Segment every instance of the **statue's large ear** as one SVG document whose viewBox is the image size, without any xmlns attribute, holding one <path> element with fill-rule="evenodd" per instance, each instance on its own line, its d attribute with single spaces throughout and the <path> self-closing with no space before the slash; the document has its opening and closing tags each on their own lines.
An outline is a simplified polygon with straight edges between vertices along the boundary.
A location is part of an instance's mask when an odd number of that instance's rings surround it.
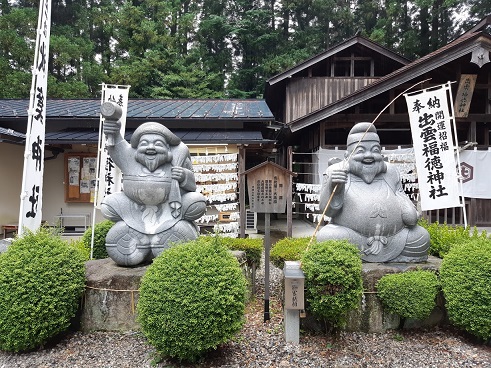
<svg viewBox="0 0 491 368">
<path fill-rule="evenodd" d="M 172 162 L 173 158 L 173 155 L 170 149 L 169 149 L 167 154 L 168 158 L 168 162 Z"/>
</svg>

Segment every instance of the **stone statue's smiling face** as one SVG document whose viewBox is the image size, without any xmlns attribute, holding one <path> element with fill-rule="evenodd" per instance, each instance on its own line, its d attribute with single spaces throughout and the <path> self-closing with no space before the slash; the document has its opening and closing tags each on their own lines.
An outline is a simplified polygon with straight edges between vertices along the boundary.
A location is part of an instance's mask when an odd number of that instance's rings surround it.
<svg viewBox="0 0 491 368">
<path fill-rule="evenodd" d="M 351 157 L 349 164 L 350 172 L 358 176 L 367 183 L 371 183 L 378 174 L 386 171 L 386 166 L 381 151 L 381 145 L 376 141 L 361 141 Z M 349 152 L 355 148 L 356 144 L 353 144 Z"/>
<path fill-rule="evenodd" d="M 140 139 L 137 147 L 136 148 L 136 161 L 147 167 L 151 172 L 155 171 L 158 167 L 166 163 L 171 161 L 169 147 L 163 136 L 159 134 L 155 134 L 143 134 Z"/>
</svg>

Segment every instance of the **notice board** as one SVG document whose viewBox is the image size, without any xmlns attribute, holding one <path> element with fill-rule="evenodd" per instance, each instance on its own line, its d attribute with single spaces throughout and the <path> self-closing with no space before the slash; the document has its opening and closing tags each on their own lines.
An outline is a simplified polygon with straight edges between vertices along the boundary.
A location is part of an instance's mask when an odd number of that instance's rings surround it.
<svg viewBox="0 0 491 368">
<path fill-rule="evenodd" d="M 65 172 L 64 184 L 65 188 L 65 202 L 73 202 L 88 203 L 93 202 L 96 188 L 96 179 L 97 155 L 92 153 L 69 153 L 65 155 L 65 160 L 64 164 Z"/>
</svg>

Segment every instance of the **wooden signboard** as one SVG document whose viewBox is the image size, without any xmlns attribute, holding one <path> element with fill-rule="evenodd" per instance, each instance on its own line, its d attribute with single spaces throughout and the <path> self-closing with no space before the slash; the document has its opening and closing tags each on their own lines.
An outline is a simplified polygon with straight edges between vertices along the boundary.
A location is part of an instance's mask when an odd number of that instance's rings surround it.
<svg viewBox="0 0 491 368">
<path fill-rule="evenodd" d="M 469 111 L 476 82 L 477 75 L 473 74 L 462 74 L 456 96 L 455 101 L 454 108 L 456 117 L 468 117 Z"/>
<path fill-rule="evenodd" d="M 96 180 L 96 165 L 97 155 L 90 153 L 67 153 L 65 156 L 65 202 L 77 202 L 88 203 L 93 202 Z"/>
<path fill-rule="evenodd" d="M 274 163 L 267 161 L 244 172 L 247 178 L 249 202 L 251 212 L 266 213 L 285 213 L 288 190 L 291 180 L 291 176 L 295 174 Z"/>
</svg>

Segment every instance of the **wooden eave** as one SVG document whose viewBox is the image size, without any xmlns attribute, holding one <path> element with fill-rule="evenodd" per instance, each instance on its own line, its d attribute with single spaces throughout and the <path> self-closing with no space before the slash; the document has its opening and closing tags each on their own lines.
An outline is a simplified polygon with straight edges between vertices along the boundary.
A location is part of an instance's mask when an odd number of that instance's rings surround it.
<svg viewBox="0 0 491 368">
<path fill-rule="evenodd" d="M 282 172 L 291 176 L 297 176 L 297 173 L 295 173 L 273 162 L 269 161 L 265 161 L 247 170 L 240 174 L 241 175 L 247 175 L 260 169 L 266 166 L 270 166 Z"/>
<path fill-rule="evenodd" d="M 301 63 L 282 73 L 272 77 L 266 81 L 266 86 L 275 84 L 289 78 L 302 71 L 328 58 L 333 56 L 346 49 L 357 44 L 360 44 L 384 56 L 404 65 L 408 64 L 410 60 L 366 38 L 358 35 L 351 38 Z"/>
<path fill-rule="evenodd" d="M 463 34 L 470 34 L 475 33 L 481 31 L 483 31 L 487 26 L 491 24 L 491 15 L 487 15 L 489 16 L 484 17 L 480 22 L 470 29 Z"/>
<path fill-rule="evenodd" d="M 361 89 L 301 118 L 292 121 L 288 125 L 293 132 L 297 131 L 328 118 L 345 110 L 351 107 L 417 78 L 433 70 L 470 53 L 475 49 L 481 47 L 491 50 L 491 37 L 488 33 L 466 33 L 454 41 L 443 47 L 385 76 Z"/>
</svg>

